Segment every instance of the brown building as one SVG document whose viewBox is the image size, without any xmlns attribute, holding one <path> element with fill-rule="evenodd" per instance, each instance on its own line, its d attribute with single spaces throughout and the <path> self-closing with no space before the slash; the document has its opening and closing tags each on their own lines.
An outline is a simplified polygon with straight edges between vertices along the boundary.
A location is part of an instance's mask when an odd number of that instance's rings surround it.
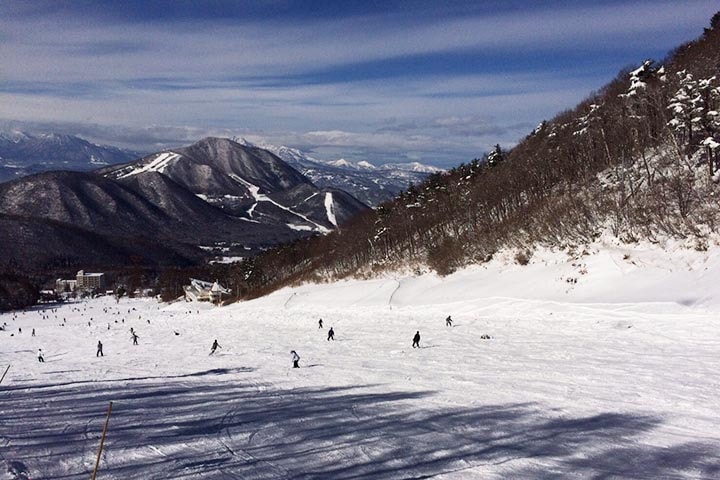
<svg viewBox="0 0 720 480">
<path fill-rule="evenodd" d="M 77 272 L 76 279 L 76 284 L 78 289 L 105 289 L 105 277 L 104 273 L 85 273 L 83 269 Z"/>
</svg>

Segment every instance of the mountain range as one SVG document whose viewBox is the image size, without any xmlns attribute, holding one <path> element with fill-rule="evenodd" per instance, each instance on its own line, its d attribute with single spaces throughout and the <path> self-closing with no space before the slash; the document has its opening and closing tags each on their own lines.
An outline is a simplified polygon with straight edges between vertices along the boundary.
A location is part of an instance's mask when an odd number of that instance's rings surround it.
<svg viewBox="0 0 720 480">
<path fill-rule="evenodd" d="M 187 147 L 162 151 L 132 162 L 110 166 L 91 172 L 56 171 L 32 175 L 0 184 L 0 221 L 3 227 L 0 239 L 4 252 L 1 262 L 22 265 L 101 265 L 129 263 L 131 258 L 141 263 L 192 264 L 213 255 L 246 256 L 274 245 L 310 235 L 327 233 L 369 207 L 347 193 L 336 189 L 318 187 L 298 171 L 268 151 L 241 145 L 230 140 L 210 137 Z"/>
<path fill-rule="evenodd" d="M 18 131 L 0 132 L 0 182 L 8 181 L 32 174 L 55 170 L 87 171 L 96 169 L 102 166 L 127 162 L 142 156 L 137 152 L 126 150 L 111 146 L 95 144 L 76 136 L 53 133 L 31 133 Z"/>
<path fill-rule="evenodd" d="M 353 162 L 343 159 L 331 161 L 323 161 L 316 159 L 300 150 L 284 146 L 278 146 L 267 144 L 254 144 L 242 138 L 236 138 L 235 141 L 246 146 L 262 148 L 271 152 L 297 169 L 318 186 L 338 188 L 346 191 L 365 203 L 372 206 L 376 206 L 395 197 L 410 185 L 421 183 L 431 174 L 444 171 L 439 168 L 414 162 L 408 163 L 393 163 L 376 166 L 366 161 Z"/>
<path fill-rule="evenodd" d="M 300 150 L 288 147 L 268 144 L 255 144 L 241 138 L 232 138 L 235 142 L 246 147 L 267 150 L 294 167 L 318 187 L 344 190 L 367 205 L 374 207 L 393 198 L 411 184 L 421 183 L 429 175 L 443 170 L 436 167 L 421 164 L 416 162 L 385 164 L 376 166 L 366 161 L 352 162 L 342 159 L 331 161 L 319 160 Z M 0 133 L 0 183 L 33 174 L 56 170 L 91 171 L 102 167 L 123 164 L 140 159 L 145 154 L 108 145 L 99 145 L 76 136 L 56 133 L 33 133 L 14 130 Z"/>
</svg>

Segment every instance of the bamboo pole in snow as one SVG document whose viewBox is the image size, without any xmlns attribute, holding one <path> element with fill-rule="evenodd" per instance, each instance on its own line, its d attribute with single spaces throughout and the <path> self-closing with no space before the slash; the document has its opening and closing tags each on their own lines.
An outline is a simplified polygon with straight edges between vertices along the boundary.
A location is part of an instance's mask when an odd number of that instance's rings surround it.
<svg viewBox="0 0 720 480">
<path fill-rule="evenodd" d="M 106 420 L 103 431 L 95 465 L 91 480 L 95 480 L 97 473 L 100 461 L 104 443 L 108 426 L 112 408 L 113 403 L 111 400 L 109 403 Z"/>
</svg>

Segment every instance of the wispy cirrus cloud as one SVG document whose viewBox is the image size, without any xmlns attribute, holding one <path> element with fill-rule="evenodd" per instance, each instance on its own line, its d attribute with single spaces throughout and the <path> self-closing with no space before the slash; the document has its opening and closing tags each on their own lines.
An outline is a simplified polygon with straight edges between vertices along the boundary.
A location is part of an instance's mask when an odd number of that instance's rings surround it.
<svg viewBox="0 0 720 480">
<path fill-rule="evenodd" d="M 448 164 L 478 155 L 495 143 L 511 144 L 523 135 L 523 129 L 569 106 L 610 79 L 619 68 L 649 56 L 660 57 L 673 45 L 696 36 L 717 8 L 716 1 L 701 0 L 534 2 L 433 1 L 341 2 L 298 2 L 293 0 L 256 2 L 170 2 L 163 1 L 79 2 L 10 2 L 0 5 L 0 118 L 32 123 L 84 125 L 99 133 L 101 125 L 125 134 L 120 141 L 141 149 L 183 137 L 179 132 L 250 132 L 281 143 L 312 148 L 320 155 L 365 155 L 422 158 Z"/>
</svg>

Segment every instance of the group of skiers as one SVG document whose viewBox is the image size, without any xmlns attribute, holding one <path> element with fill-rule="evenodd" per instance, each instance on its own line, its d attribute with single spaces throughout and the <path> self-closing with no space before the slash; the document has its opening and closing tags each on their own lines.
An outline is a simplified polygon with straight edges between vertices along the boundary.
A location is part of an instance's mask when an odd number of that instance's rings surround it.
<svg viewBox="0 0 720 480">
<path fill-rule="evenodd" d="M 290 350 L 293 368 L 299 368 L 300 355 L 294 350 Z M 420 348 L 421 335 L 418 329 L 412 339 L 412 348 Z M 139 337 L 136 331 L 131 326 L 130 332 L 133 345 L 138 345 L 138 341 Z M 218 348 L 222 349 L 216 338 L 212 343 L 209 355 L 215 354 Z M 102 342 L 98 339 L 96 357 L 103 357 L 104 355 Z M 332 326 L 329 328 L 327 337 L 327 341 L 335 341 L 335 332 Z M 38 361 L 44 364 L 44 355 L 41 348 L 38 351 Z M 450 315 L 445 320 L 445 324 L 448 328 L 453 326 L 453 321 Z M 318 325 L 319 330 L 323 328 L 323 320 L 319 318 Z M 32 331 L 32 336 L 36 336 L 34 327 Z M 482 338 L 490 338 L 492 337 L 484 335 Z M 22 333 L 21 328 L 18 333 Z M 179 333 L 175 332 L 176 336 Z"/>
</svg>

